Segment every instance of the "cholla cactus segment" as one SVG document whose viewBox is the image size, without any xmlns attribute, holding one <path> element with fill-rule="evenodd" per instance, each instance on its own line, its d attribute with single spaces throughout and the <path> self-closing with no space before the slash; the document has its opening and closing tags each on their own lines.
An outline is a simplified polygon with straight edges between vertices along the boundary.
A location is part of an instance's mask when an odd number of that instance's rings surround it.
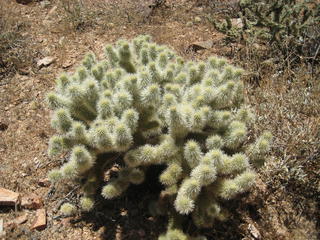
<svg viewBox="0 0 320 240">
<path fill-rule="evenodd" d="M 92 209 L 94 206 L 94 200 L 92 198 L 88 197 L 82 197 L 80 201 L 80 204 L 83 211 L 88 211 L 92 210 Z"/>
<path fill-rule="evenodd" d="M 196 141 L 191 140 L 187 142 L 184 148 L 184 157 L 187 161 L 190 167 L 192 168 L 196 167 L 199 163 L 202 157 L 202 154 L 201 149 L 199 145 Z"/>
<path fill-rule="evenodd" d="M 74 163 L 75 167 L 79 174 L 83 173 L 90 169 L 94 164 L 94 160 L 92 154 L 83 146 L 75 146 L 72 151 L 70 159 L 71 164 L 72 163 Z"/>
<path fill-rule="evenodd" d="M 243 171 L 249 168 L 249 163 L 248 159 L 245 154 L 237 153 L 230 157 L 225 155 L 223 158 L 223 161 L 220 167 L 220 173 L 228 175 Z"/>
<path fill-rule="evenodd" d="M 132 41 L 120 40 L 115 47 L 109 44 L 105 49 L 106 59 L 99 61 L 92 53 L 86 56 L 81 66 L 73 75 L 63 74 L 56 81 L 57 85 L 55 91 L 48 94 L 48 103 L 53 112 L 52 125 L 59 134 L 52 137 L 49 143 L 49 153 L 50 157 L 69 152 L 69 158 L 60 169 L 52 170 L 49 175 L 51 181 L 57 182 L 62 179 L 82 183 L 83 196 L 79 204 L 84 211 L 90 211 L 94 206 L 95 195 L 105 180 L 105 173 L 112 164 L 117 163 L 120 169 L 117 177 L 107 180 L 101 191 L 103 197 L 110 200 L 121 196 L 131 184 L 140 184 L 147 180 L 153 165 L 157 165 L 163 170 L 158 176 L 163 188 L 161 194 L 162 198 L 170 202 L 153 212 L 175 212 L 179 217 L 191 214 L 197 226 L 209 226 L 215 218 L 222 219 L 223 214 L 219 202 L 233 198 L 238 194 L 246 191 L 254 184 L 255 174 L 251 164 L 263 161 L 270 148 L 271 134 L 265 133 L 248 147 L 247 132 L 253 118 L 252 114 L 243 102 L 243 85 L 240 79 L 242 70 L 228 64 L 225 59 L 213 57 L 205 62 L 186 62 L 167 47 L 151 43 L 149 37 L 139 36 Z M 194 239 L 170 228 L 163 239 Z"/>
<path fill-rule="evenodd" d="M 62 177 L 66 179 L 73 179 L 77 178 L 78 174 L 77 166 L 76 162 L 72 161 L 67 162 L 69 163 L 64 164 L 61 168 Z"/>
<path fill-rule="evenodd" d="M 187 235 L 184 234 L 181 230 L 177 229 L 170 229 L 170 231 L 169 229 L 165 235 L 163 235 L 159 236 L 158 240 L 187 240 L 189 239 Z"/>
<path fill-rule="evenodd" d="M 256 174 L 251 170 L 247 170 L 242 173 L 237 175 L 235 178 L 231 179 L 224 179 L 219 182 L 218 192 L 218 196 L 224 199 L 230 199 L 237 195 L 237 194 L 242 193 L 246 191 L 251 187 L 256 176 Z"/>
<path fill-rule="evenodd" d="M 237 121 L 232 121 L 234 122 L 231 122 L 226 133 L 225 139 L 226 137 L 226 144 L 225 142 L 226 147 L 230 148 L 231 149 L 237 149 L 243 142 L 246 138 L 247 130 L 245 123 Z"/>
<path fill-rule="evenodd" d="M 48 177 L 50 181 L 54 183 L 60 181 L 63 177 L 61 171 L 57 169 L 55 169 L 51 170 L 48 174 Z"/>
<path fill-rule="evenodd" d="M 268 153 L 270 150 L 271 145 L 272 137 L 271 133 L 267 131 L 268 132 L 264 132 L 256 141 L 256 142 L 250 145 L 247 150 L 247 153 L 250 158 L 251 162 L 257 165 L 258 166 L 260 166 L 264 164 L 266 153 Z"/>
<path fill-rule="evenodd" d="M 183 215 L 188 214 L 192 212 L 194 208 L 194 201 L 186 196 L 184 195 L 178 195 L 175 201 L 175 208 L 179 213 Z"/>
<path fill-rule="evenodd" d="M 61 108 L 61 109 L 56 110 L 56 111 L 51 122 L 52 127 L 56 129 L 58 131 L 62 133 L 68 132 L 70 130 L 72 122 L 71 116 L 70 115 L 66 109 Z"/>
<path fill-rule="evenodd" d="M 60 136 L 54 135 L 56 136 L 51 137 L 50 141 L 49 142 L 48 155 L 51 157 L 55 156 L 62 152 L 65 149 L 67 149 L 65 145 L 64 138 Z"/>
<path fill-rule="evenodd" d="M 177 163 L 170 163 L 167 168 L 163 171 L 159 178 L 160 182 L 165 185 L 170 186 L 178 182 L 181 178 L 181 177 L 183 170 L 181 166 Z"/>
<path fill-rule="evenodd" d="M 191 171 L 191 177 L 199 181 L 201 186 L 206 185 L 208 185 L 212 183 L 216 180 L 216 169 L 212 166 L 205 164 L 199 164 L 198 166 Z"/>
<path fill-rule="evenodd" d="M 76 208 L 75 206 L 69 203 L 64 203 L 66 204 L 63 204 L 60 208 L 61 213 L 65 216 L 71 216 L 75 214 L 76 214 L 77 209 Z"/>
<path fill-rule="evenodd" d="M 201 182 L 194 178 L 190 178 L 188 179 L 187 179 L 182 183 L 180 188 L 179 193 L 184 195 L 191 199 L 196 199 L 199 194 L 201 190 Z"/>
<path fill-rule="evenodd" d="M 116 180 L 107 184 L 102 190 L 102 196 L 106 198 L 107 199 L 112 199 L 120 196 L 127 188 L 129 184 L 128 182 L 121 182 Z"/>
<path fill-rule="evenodd" d="M 223 138 L 221 136 L 217 135 L 215 135 L 208 137 L 206 140 L 206 146 L 208 150 L 217 149 L 221 149 L 223 147 L 224 143 Z"/>
</svg>

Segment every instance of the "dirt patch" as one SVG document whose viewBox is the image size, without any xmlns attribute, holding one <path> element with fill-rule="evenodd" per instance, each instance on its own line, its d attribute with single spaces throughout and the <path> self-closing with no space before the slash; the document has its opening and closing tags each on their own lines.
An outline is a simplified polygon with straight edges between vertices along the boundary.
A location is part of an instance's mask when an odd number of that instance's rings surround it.
<svg viewBox="0 0 320 240">
<path fill-rule="evenodd" d="M 165 230 L 166 218 L 153 218 L 147 212 L 146 205 L 152 196 L 152 187 L 142 186 L 145 194 L 137 197 L 136 192 L 142 189 L 131 188 L 123 197 L 115 201 L 98 200 L 95 210 L 88 214 L 68 219 L 60 217 L 58 210 L 63 201 L 77 202 L 79 198 L 78 189 L 73 186 L 39 186 L 39 182 L 46 177 L 48 171 L 61 164 L 61 160 L 49 159 L 47 155 L 48 140 L 53 134 L 50 124 L 50 114 L 45 102 L 45 95 L 53 87 L 55 78 L 62 72 L 72 72 L 87 51 L 92 51 L 101 57 L 105 43 L 112 43 L 121 38 L 131 38 L 139 34 L 150 34 L 157 43 L 169 45 L 180 55 L 189 59 L 203 59 L 212 55 L 223 55 L 229 57 L 230 61 L 235 61 L 234 45 L 223 45 L 222 34 L 216 32 L 206 19 L 206 3 L 200 4 L 201 1 L 179 0 L 180 1 L 167 0 L 165 4 L 151 10 L 148 6 L 123 0 L 115 1 L 109 6 L 107 1 L 82 1 L 86 8 L 80 8 L 81 24 L 70 23 L 70 15 L 74 9 L 68 14 L 61 4 L 69 1 L 51 1 L 48 5 L 38 2 L 20 6 L 13 1 L 6 5 L 11 17 L 17 16 L 16 25 L 25 24 L 18 32 L 25 41 L 24 45 L 14 46 L 10 51 L 29 51 L 26 55 L 29 60 L 17 71 L 10 70 L 10 74 L 4 74 L 0 84 L 0 121 L 0 186 L 24 194 L 34 193 L 42 198 L 47 212 L 47 226 L 43 231 L 29 230 L 35 218 L 35 210 L 20 210 L 28 214 L 28 222 L 7 231 L 6 239 L 157 239 L 158 234 Z M 222 223 L 217 222 L 215 228 L 201 230 L 210 239 L 260 239 L 290 239 L 317 239 L 319 224 L 318 220 L 319 184 L 319 153 L 317 149 L 319 142 L 319 86 L 310 81 L 289 85 L 275 77 L 258 88 L 247 84 L 247 98 L 257 114 L 257 125 L 252 134 L 256 134 L 265 129 L 271 130 L 275 136 L 274 156 L 269 163 L 260 173 L 261 181 L 251 193 L 242 196 L 230 203 L 231 219 Z M 188 51 L 190 44 L 207 40 L 213 41 L 213 48 L 203 49 L 196 51 Z M 0 218 L 7 222 L 14 219 L 19 215 L 12 209 L 0 208 Z M 37 61 L 48 56 L 57 58 L 50 66 L 39 68 L 33 66 Z M 117 16 L 109 17 L 115 7 L 118 7 Z M 302 188 L 307 188 L 310 194 L 306 196 L 306 190 Z M 189 231 L 193 231 L 191 225 Z"/>
</svg>

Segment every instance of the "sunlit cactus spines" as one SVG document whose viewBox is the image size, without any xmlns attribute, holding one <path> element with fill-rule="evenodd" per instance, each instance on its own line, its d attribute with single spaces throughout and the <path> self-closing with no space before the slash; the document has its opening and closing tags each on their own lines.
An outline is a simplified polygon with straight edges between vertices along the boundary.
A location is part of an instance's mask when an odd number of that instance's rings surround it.
<svg viewBox="0 0 320 240">
<path fill-rule="evenodd" d="M 61 206 L 60 211 L 64 216 L 70 216 L 74 215 L 77 211 L 77 210 L 75 206 L 69 203 L 65 203 Z"/>
<path fill-rule="evenodd" d="M 100 61 L 93 53 L 88 54 L 74 74 L 63 74 L 56 80 L 56 89 L 47 96 L 48 105 L 53 110 L 51 125 L 58 132 L 49 140 L 49 157 L 68 156 L 69 160 L 64 162 L 60 168 L 51 170 L 48 176 L 52 182 L 67 181 L 81 184 L 82 196 L 78 205 L 84 212 L 94 209 L 96 195 L 101 194 L 107 201 L 122 196 L 131 185 L 139 185 L 149 180 L 150 171 L 158 168 L 157 174 L 158 180 L 163 187 L 159 193 L 159 201 L 167 201 L 167 205 L 153 202 L 151 208 L 153 213 L 169 214 L 171 221 L 176 222 L 176 218 L 187 219 L 189 214 L 198 228 L 212 226 L 214 220 L 225 220 L 228 215 L 220 203 L 236 197 L 254 185 L 256 176 L 255 167 L 263 165 L 269 151 L 272 135 L 267 131 L 254 141 L 248 138 L 250 126 L 254 123 L 253 114 L 244 102 L 243 91 L 244 86 L 240 78 L 243 71 L 231 65 L 224 59 L 212 57 L 207 61 L 196 62 L 185 61 L 166 46 L 160 46 L 151 42 L 149 36 L 139 36 L 132 41 L 120 40 L 115 46 L 109 45 L 105 47 L 105 59 Z M 168 232 L 158 239 L 198 239 L 183 233 L 182 227 L 168 225 Z M 116 175 L 109 178 L 104 177 L 115 163 L 119 169 Z"/>
</svg>

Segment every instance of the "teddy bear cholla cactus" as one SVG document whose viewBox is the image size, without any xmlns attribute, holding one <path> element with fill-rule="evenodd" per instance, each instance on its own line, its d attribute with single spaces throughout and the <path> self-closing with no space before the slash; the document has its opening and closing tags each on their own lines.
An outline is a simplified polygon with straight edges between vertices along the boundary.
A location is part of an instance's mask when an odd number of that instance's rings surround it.
<svg viewBox="0 0 320 240">
<path fill-rule="evenodd" d="M 247 138 L 247 127 L 252 121 L 253 117 L 250 111 L 243 104 L 243 84 L 239 79 L 243 71 L 230 65 L 223 59 L 212 57 L 206 62 L 186 62 L 167 47 L 151 43 L 149 36 L 139 36 L 131 42 L 119 40 L 114 48 L 109 44 L 105 49 L 106 61 L 98 61 L 93 54 L 88 54 L 83 61 L 82 66 L 72 75 L 62 75 L 57 79 L 55 91 L 48 94 L 48 104 L 54 111 L 51 125 L 60 133 L 50 139 L 48 155 L 53 156 L 70 150 L 70 160 L 59 169 L 53 170 L 49 173 L 50 180 L 57 181 L 64 179 L 82 179 L 84 196 L 81 200 L 81 205 L 84 210 L 90 210 L 94 205 L 94 196 L 99 186 L 103 181 L 103 173 L 116 159 L 122 165 L 117 178 L 109 180 L 102 189 L 102 195 L 107 199 L 118 197 L 132 184 L 141 184 L 145 178 L 145 173 L 150 165 L 160 165 L 167 166 L 158 178 L 165 188 L 160 195 L 169 199 L 177 212 L 182 215 L 192 214 L 194 222 L 198 227 L 209 226 L 214 218 L 223 218 L 223 212 L 218 202 L 224 199 L 228 200 L 245 191 L 254 183 L 255 175 L 250 163 L 263 163 L 271 138 L 270 133 L 265 133 L 254 143 L 246 147 L 244 143 Z M 173 234 L 174 230 L 168 230 L 168 235 Z M 157 203 L 155 208 L 162 208 Z"/>
</svg>

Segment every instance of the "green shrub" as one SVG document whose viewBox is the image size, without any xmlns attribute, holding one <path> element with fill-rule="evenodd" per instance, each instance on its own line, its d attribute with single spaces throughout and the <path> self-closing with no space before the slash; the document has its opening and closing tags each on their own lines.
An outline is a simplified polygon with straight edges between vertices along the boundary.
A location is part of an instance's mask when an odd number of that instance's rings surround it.
<svg viewBox="0 0 320 240">
<path fill-rule="evenodd" d="M 214 57 L 205 62 L 186 62 L 167 47 L 150 42 L 150 36 L 139 36 L 131 42 L 123 40 L 118 41 L 115 47 L 108 45 L 105 49 L 106 60 L 98 61 L 92 52 L 85 57 L 81 65 L 73 75 L 62 74 L 56 81 L 56 90 L 48 94 L 47 99 L 50 107 L 54 112 L 52 119 L 52 126 L 59 134 L 52 137 L 49 144 L 49 155 L 54 156 L 70 150 L 70 160 L 59 169 L 52 170 L 48 175 L 53 182 L 65 179 L 81 183 L 83 194 L 80 204 L 85 212 L 94 208 L 94 197 L 104 180 L 103 174 L 115 161 L 121 165 L 118 176 L 106 182 L 101 193 L 104 198 L 111 199 L 118 197 L 132 184 L 141 184 L 145 179 L 146 173 L 152 165 L 166 166 L 158 178 L 164 187 L 159 196 L 159 202 L 151 202 L 149 209 L 152 214 L 169 214 L 168 232 L 158 239 L 193 239 L 182 232 L 181 220 L 190 215 L 197 227 L 211 227 L 214 219 L 226 219 L 226 210 L 220 206 L 220 202 L 231 199 L 246 191 L 254 184 L 256 175 L 253 165 L 261 166 L 270 147 L 271 135 L 267 131 L 254 143 L 246 144 L 248 129 L 253 120 L 253 116 L 249 109 L 244 105 L 243 84 L 240 80 L 242 70 L 228 64 L 226 60 Z"/>
</svg>

